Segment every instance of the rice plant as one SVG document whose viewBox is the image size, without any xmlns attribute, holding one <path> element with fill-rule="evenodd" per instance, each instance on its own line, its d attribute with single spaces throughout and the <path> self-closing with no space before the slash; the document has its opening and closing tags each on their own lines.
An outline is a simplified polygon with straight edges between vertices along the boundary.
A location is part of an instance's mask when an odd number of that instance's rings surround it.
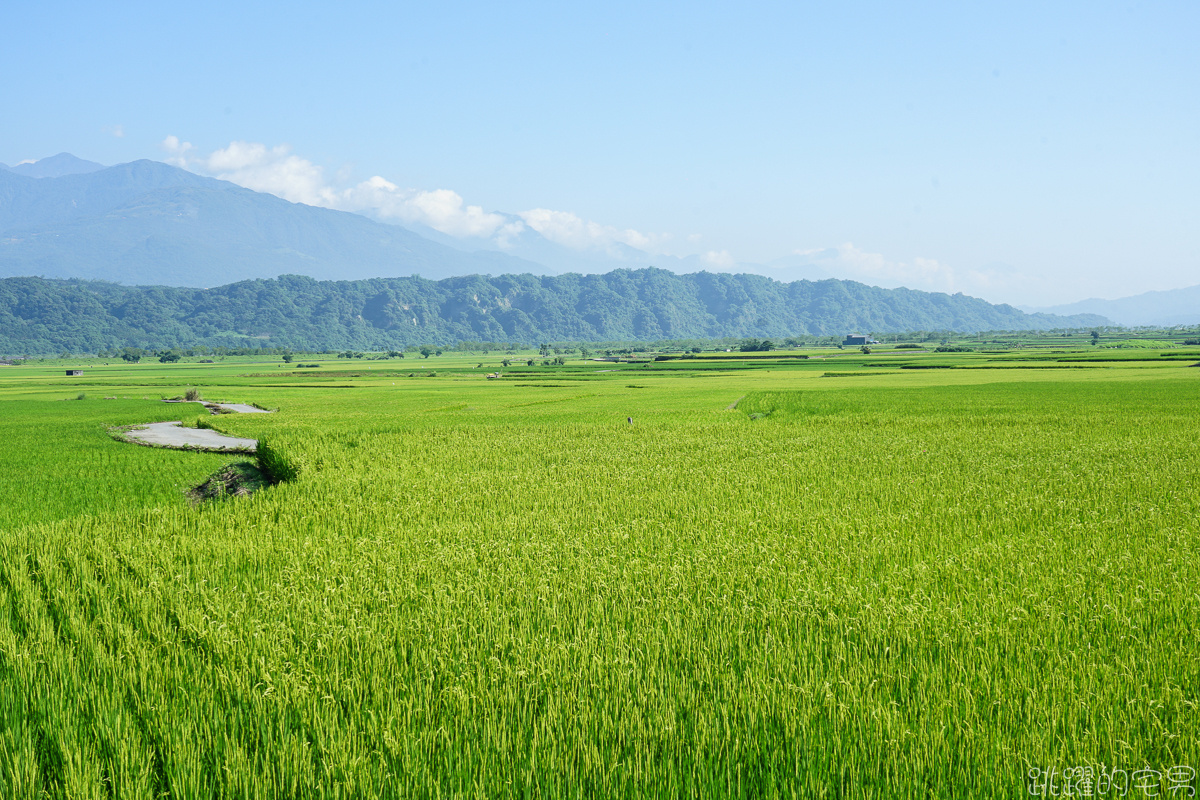
<svg viewBox="0 0 1200 800">
<path fill-rule="evenodd" d="M 6 442 L 20 445 L 0 472 L 4 496 L 33 495 L 5 507 L 0 545 L 0 781 L 7 796 L 886 797 L 1011 797 L 1029 794 L 1032 770 L 1159 770 L 1198 766 L 1200 423 L 1193 412 L 1200 390 L 1187 368 L 1087 370 L 941 370 L 825 379 L 819 366 L 719 373 L 639 369 L 637 381 L 594 373 L 573 382 L 368 378 L 321 387 L 322 377 L 262 380 L 254 399 L 281 411 L 209 421 L 229 434 L 260 438 L 259 455 L 288 479 L 251 496 L 191 506 L 173 483 L 196 485 L 226 458 L 124 446 L 104 436 L 104 422 L 130 424 L 159 405 L 7 401 Z"/>
</svg>

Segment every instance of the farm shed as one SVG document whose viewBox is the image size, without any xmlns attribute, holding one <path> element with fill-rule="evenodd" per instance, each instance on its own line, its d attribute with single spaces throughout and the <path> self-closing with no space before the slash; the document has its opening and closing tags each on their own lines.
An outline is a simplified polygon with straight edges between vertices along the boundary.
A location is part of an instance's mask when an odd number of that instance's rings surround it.
<svg viewBox="0 0 1200 800">
<path fill-rule="evenodd" d="M 73 370 L 66 370 L 66 376 L 82 376 L 84 371 L 75 369 Z"/>
</svg>

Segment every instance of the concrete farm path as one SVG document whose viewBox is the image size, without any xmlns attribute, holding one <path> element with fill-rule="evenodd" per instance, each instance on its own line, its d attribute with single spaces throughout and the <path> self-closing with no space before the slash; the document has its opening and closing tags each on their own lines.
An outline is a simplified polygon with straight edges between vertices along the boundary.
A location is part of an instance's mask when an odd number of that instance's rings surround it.
<svg viewBox="0 0 1200 800">
<path fill-rule="evenodd" d="M 183 428 L 180 420 L 139 425 L 123 434 L 128 441 L 146 445 L 178 449 L 194 449 L 218 452 L 256 452 L 258 440 L 227 436 L 216 431 L 202 428 Z M 210 408 L 215 406 L 227 412 L 236 413 L 271 413 L 262 409 L 246 404 L 195 401 Z"/>
</svg>

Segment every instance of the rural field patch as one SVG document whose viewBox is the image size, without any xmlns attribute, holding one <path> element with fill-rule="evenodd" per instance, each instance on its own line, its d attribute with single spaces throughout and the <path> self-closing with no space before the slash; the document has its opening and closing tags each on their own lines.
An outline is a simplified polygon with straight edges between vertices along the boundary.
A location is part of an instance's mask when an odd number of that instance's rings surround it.
<svg viewBox="0 0 1200 800">
<path fill-rule="evenodd" d="M 1180 363 L 1108 362 L 1109 369 L 855 371 L 879 355 L 838 354 L 828 359 L 763 359 L 745 373 L 638 367 L 637 385 L 624 370 L 537 392 L 511 379 L 454 381 L 471 367 L 437 364 L 438 376 L 329 386 L 307 372 L 248 377 L 243 366 L 190 367 L 187 379 L 211 396 L 251 400 L 278 412 L 204 417 L 207 427 L 260 442 L 256 458 L 125 446 L 108 436 L 108 427 L 179 418 L 181 408 L 158 401 L 181 390 L 171 366 L 106 369 L 104 392 L 134 399 L 75 398 L 48 367 L 6 372 L 0 401 L 0 785 L 5 796 L 391 796 L 1024 797 L 1034 770 L 1200 768 L 1200 416 L 1200 373 Z M 978 364 L 970 354 L 930 354 L 930 365 Z M 262 484 L 237 497 L 241 480 Z"/>
</svg>

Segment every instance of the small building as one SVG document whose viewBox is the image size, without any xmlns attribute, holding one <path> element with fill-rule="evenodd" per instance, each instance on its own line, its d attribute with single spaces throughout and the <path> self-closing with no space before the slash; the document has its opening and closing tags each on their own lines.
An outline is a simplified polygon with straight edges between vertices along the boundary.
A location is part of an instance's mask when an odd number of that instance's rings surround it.
<svg viewBox="0 0 1200 800">
<path fill-rule="evenodd" d="M 66 371 L 66 376 L 82 376 L 84 371 L 77 369 L 70 369 Z"/>
<path fill-rule="evenodd" d="M 869 343 L 869 337 L 865 335 L 855 334 L 848 334 L 843 341 L 843 345 L 848 346 L 854 346 L 865 345 Z"/>
</svg>

